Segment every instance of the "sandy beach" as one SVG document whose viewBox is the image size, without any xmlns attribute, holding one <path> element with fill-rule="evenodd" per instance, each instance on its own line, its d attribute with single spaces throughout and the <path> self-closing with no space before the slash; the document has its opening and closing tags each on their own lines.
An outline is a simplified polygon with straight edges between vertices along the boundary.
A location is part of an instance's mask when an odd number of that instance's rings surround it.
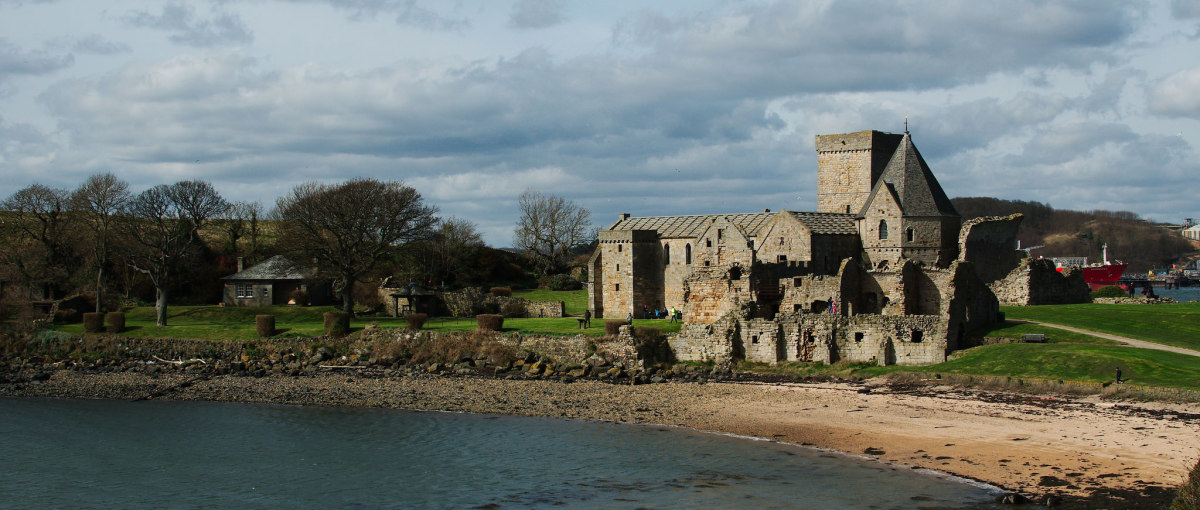
<svg viewBox="0 0 1200 510">
<path fill-rule="evenodd" d="M 646 385 L 446 376 L 396 370 L 340 370 L 299 377 L 274 375 L 257 377 L 170 372 L 157 374 L 55 370 L 30 379 L 12 373 L 0 387 L 0 396 L 199 400 L 375 407 L 528 415 L 670 425 L 750 436 L 841 451 L 915 468 L 927 468 L 984 482 L 1027 496 L 1035 502 L 1080 507 L 1129 508 L 1155 506 L 1169 501 L 1200 453 L 1200 404 L 1106 402 L 1094 397 L 1041 396 L 916 385 L 895 386 L 837 382 L 768 382 L 736 379 L 724 382 L 671 382 Z"/>
</svg>

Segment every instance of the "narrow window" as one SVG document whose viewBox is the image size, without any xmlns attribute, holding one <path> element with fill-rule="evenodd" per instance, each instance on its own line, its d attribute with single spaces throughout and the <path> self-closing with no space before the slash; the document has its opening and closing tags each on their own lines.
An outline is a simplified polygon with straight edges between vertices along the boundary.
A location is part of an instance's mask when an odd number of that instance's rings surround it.
<svg viewBox="0 0 1200 510">
<path fill-rule="evenodd" d="M 685 264 L 691 265 L 692 261 L 692 252 L 691 247 L 689 243 L 685 245 Z"/>
<path fill-rule="evenodd" d="M 752 336 L 752 344 L 758 344 L 759 342 L 759 338 L 757 335 L 753 335 L 755 336 Z"/>
<path fill-rule="evenodd" d="M 616 264 L 616 271 L 620 272 L 620 264 Z"/>
<path fill-rule="evenodd" d="M 664 264 L 670 265 L 670 246 L 668 245 L 664 245 Z"/>
<path fill-rule="evenodd" d="M 879 232 L 878 236 L 880 240 L 884 240 L 888 239 L 888 235 L 887 224 L 885 220 L 880 220 L 879 227 Z"/>
<path fill-rule="evenodd" d="M 855 332 L 854 337 L 854 341 L 856 342 L 860 342 L 863 340 L 864 334 L 861 332 Z"/>
<path fill-rule="evenodd" d="M 706 247 L 712 247 L 712 242 L 711 238 L 706 238 Z"/>
<path fill-rule="evenodd" d="M 269 297 L 270 293 L 270 288 L 265 286 L 262 290 L 262 297 L 267 298 L 265 297 Z"/>
<path fill-rule="evenodd" d="M 923 338 L 923 332 L 920 330 L 912 330 L 912 343 L 918 343 L 922 342 Z"/>
<path fill-rule="evenodd" d="M 621 252 L 623 247 L 622 243 L 617 245 L 618 251 L 619 252 Z"/>
<path fill-rule="evenodd" d="M 614 290 L 616 291 L 620 291 L 620 285 L 621 284 L 617 283 L 615 284 L 614 285 Z"/>
<path fill-rule="evenodd" d="M 752 250 L 754 249 L 754 242 L 755 241 L 751 240 L 747 242 L 747 247 Z"/>
<path fill-rule="evenodd" d="M 910 227 L 910 228 L 906 229 L 906 241 L 909 242 L 913 242 L 915 235 L 914 229 Z"/>
<path fill-rule="evenodd" d="M 778 255 L 777 256 L 777 263 L 785 263 L 787 262 L 787 258 L 786 254 L 780 254 Z"/>
<path fill-rule="evenodd" d="M 708 266 L 710 265 L 710 261 L 709 260 L 705 260 L 704 262 L 704 266 Z"/>
<path fill-rule="evenodd" d="M 723 239 L 723 235 L 724 229 L 718 229 L 717 232 L 717 237 L 718 241 L 724 240 Z"/>
</svg>

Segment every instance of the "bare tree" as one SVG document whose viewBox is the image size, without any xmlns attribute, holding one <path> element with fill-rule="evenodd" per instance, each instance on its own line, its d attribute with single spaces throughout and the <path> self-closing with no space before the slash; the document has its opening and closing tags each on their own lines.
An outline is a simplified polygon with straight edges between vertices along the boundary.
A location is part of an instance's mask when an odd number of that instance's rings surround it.
<svg viewBox="0 0 1200 510">
<path fill-rule="evenodd" d="M 130 264 L 137 271 L 148 276 L 156 289 L 156 325 L 167 326 L 167 315 L 168 290 L 171 275 L 187 252 L 199 243 L 199 232 L 205 223 L 226 208 L 227 204 L 210 184 L 204 181 L 181 181 L 171 185 L 159 185 L 142 192 L 130 202 L 127 219 L 123 224 L 124 230 L 140 249 L 130 255 Z"/>
<path fill-rule="evenodd" d="M 219 228 L 225 235 L 228 244 L 227 251 L 237 257 L 242 254 L 238 245 L 240 240 L 247 236 L 251 237 L 251 255 L 258 250 L 259 220 L 262 216 L 262 207 L 259 202 L 231 202 L 226 209 L 218 217 Z"/>
<path fill-rule="evenodd" d="M 128 184 L 110 173 L 91 175 L 72 195 L 72 207 L 80 213 L 82 221 L 90 228 L 91 239 L 89 243 L 95 271 L 96 313 L 101 312 L 104 283 L 104 270 L 108 262 L 111 249 L 111 239 L 115 217 L 127 204 L 131 196 L 128 190 Z"/>
<path fill-rule="evenodd" d="M 274 217 L 280 221 L 280 247 L 297 263 L 314 262 L 320 272 L 333 278 L 333 291 L 341 294 L 345 313 L 353 313 L 354 299 L 352 293 L 353 284 L 367 274 L 395 247 L 409 242 L 428 238 L 437 222 L 437 207 L 425 205 L 419 192 L 399 182 L 383 182 L 373 179 L 354 179 L 338 185 L 309 183 L 298 186 L 289 194 L 278 199 Z"/>
<path fill-rule="evenodd" d="M 567 270 L 572 256 L 572 249 L 589 241 L 588 235 L 592 230 L 590 224 L 590 211 L 571 201 L 555 196 L 547 195 L 528 189 L 520 196 L 519 203 L 521 217 L 514 232 L 514 247 L 523 251 L 531 257 L 543 275 L 555 274 Z"/>
<path fill-rule="evenodd" d="M 413 244 L 406 254 L 406 264 L 410 269 L 409 276 L 419 276 L 422 281 L 428 279 L 435 285 L 448 283 L 453 284 L 472 280 L 480 270 L 472 265 L 479 249 L 486 245 L 476 229 L 476 225 L 468 220 L 451 217 L 441 221 L 436 231 L 427 241 Z"/>
<path fill-rule="evenodd" d="M 9 244 L 3 252 L 4 259 L 17 274 L 31 284 L 43 285 L 47 297 L 53 298 L 58 287 L 69 274 L 68 266 L 72 251 L 74 230 L 71 223 L 69 192 L 63 189 L 50 188 L 40 184 L 33 184 L 16 192 L 2 203 L 3 209 L 15 213 L 7 217 L 3 226 L 8 232 Z"/>
</svg>

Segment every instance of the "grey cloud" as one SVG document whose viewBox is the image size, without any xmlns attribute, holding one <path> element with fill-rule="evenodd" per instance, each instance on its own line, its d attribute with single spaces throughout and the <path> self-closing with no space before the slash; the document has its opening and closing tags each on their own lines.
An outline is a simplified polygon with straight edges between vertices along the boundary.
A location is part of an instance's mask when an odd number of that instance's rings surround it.
<svg viewBox="0 0 1200 510">
<path fill-rule="evenodd" d="M 1023 153 L 1007 158 L 1006 163 L 1013 166 L 1055 165 L 1082 158 L 1109 145 L 1120 145 L 1134 140 L 1137 136 L 1128 125 L 1111 123 L 1076 123 L 1071 125 L 1053 126 L 1037 132 L 1025 146 Z"/>
<path fill-rule="evenodd" d="M 1165 78 L 1155 85 L 1149 93 L 1148 101 L 1149 107 L 1152 112 L 1171 117 L 1188 117 L 1200 119 L 1200 93 L 1200 67 L 1178 71 Z"/>
<path fill-rule="evenodd" d="M 73 51 L 80 53 L 89 53 L 94 54 L 107 55 L 130 52 L 131 48 L 125 43 L 110 40 L 98 34 L 92 34 L 75 40 L 71 47 Z"/>
<path fill-rule="evenodd" d="M 131 11 L 122 18 L 130 26 L 162 30 L 170 33 L 169 39 L 179 44 L 195 47 L 208 47 L 244 44 L 253 41 L 253 35 L 237 15 L 223 12 L 214 12 L 212 17 L 207 19 L 198 18 L 190 6 L 177 2 L 169 2 L 163 6 L 160 14 L 155 14 L 148 11 Z"/>
<path fill-rule="evenodd" d="M 1173 16 L 1177 18 L 1184 19 L 1195 18 L 1200 17 L 1200 0 L 1171 0 L 1171 11 Z"/>
<path fill-rule="evenodd" d="M 508 23 L 510 27 L 520 29 L 536 29 L 547 28 L 561 23 L 565 18 L 565 4 L 563 0 L 518 0 L 513 4 L 510 14 Z"/>
<path fill-rule="evenodd" d="M 42 75 L 51 73 L 70 66 L 74 63 L 74 56 L 70 54 L 54 54 L 40 50 L 25 50 L 3 38 L 0 38 L 0 82 L 13 75 Z"/>
<path fill-rule="evenodd" d="M 470 26 L 470 21 L 467 17 L 454 14 L 444 14 L 442 9 L 448 2 L 409 0 L 286 0 L 295 3 L 316 4 L 327 4 L 334 8 L 348 13 L 349 20 L 371 19 L 381 14 L 394 15 L 396 24 L 416 27 L 428 30 L 459 30 Z M 460 6 L 458 2 L 454 2 L 451 11 L 457 11 Z"/>
</svg>

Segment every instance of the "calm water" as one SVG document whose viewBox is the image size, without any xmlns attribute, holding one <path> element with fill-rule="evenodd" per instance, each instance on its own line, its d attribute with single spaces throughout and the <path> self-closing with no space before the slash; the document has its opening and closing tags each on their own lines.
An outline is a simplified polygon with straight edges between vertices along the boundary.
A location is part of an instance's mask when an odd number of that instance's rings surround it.
<svg viewBox="0 0 1200 510">
<path fill-rule="evenodd" d="M 1168 297 L 1180 302 L 1200 301 L 1200 287 L 1182 287 L 1184 288 L 1172 289 L 1154 289 L 1156 295 L 1163 297 Z"/>
<path fill-rule="evenodd" d="M 780 444 L 663 428 L 535 418 L 380 410 L 193 402 L 138 402 L 38 399 L 0 399 L 0 506 L 27 508 L 213 508 L 217 507 L 396 508 L 924 508 L 969 507 L 996 497 L 990 490 L 907 469 Z"/>
</svg>

